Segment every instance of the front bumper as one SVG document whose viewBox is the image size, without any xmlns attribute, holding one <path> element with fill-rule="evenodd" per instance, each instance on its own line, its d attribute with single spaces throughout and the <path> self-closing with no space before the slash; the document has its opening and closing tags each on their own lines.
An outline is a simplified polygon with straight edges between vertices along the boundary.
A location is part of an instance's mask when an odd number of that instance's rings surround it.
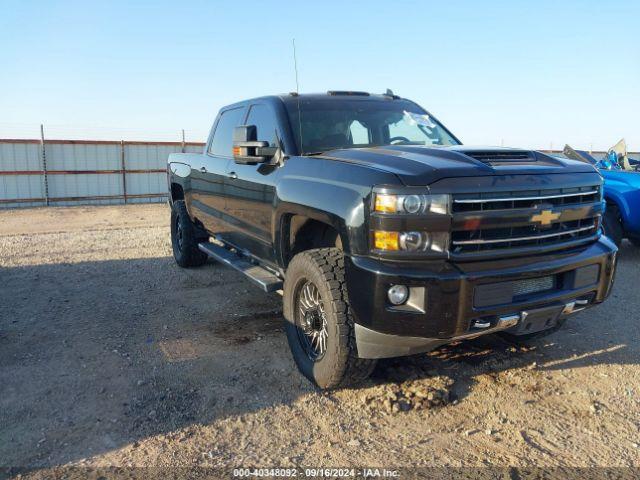
<svg viewBox="0 0 640 480">
<path fill-rule="evenodd" d="M 406 355 L 424 352 L 450 342 L 500 330 L 507 330 L 520 335 L 553 327 L 558 321 L 574 312 L 602 302 L 609 296 L 614 277 L 617 248 L 605 237 L 601 237 L 596 243 L 578 249 L 531 257 L 466 263 L 436 262 L 415 263 L 401 262 L 386 262 L 366 257 L 347 257 L 345 263 L 350 302 L 356 323 L 355 333 L 358 355 L 363 358 L 380 358 Z M 544 291 L 505 298 L 500 291 L 503 285 L 509 286 L 513 282 L 551 277 L 555 287 Z M 388 303 L 387 288 L 396 284 L 406 285 L 421 296 L 419 309 L 399 309 Z M 516 324 L 507 325 L 499 319 L 518 316 Z M 566 306 L 578 300 L 570 309 Z"/>
</svg>

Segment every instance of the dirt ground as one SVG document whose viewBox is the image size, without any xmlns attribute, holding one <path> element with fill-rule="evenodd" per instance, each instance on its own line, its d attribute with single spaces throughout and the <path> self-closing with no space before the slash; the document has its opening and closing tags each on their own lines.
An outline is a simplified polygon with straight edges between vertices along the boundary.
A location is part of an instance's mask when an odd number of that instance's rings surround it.
<svg viewBox="0 0 640 480">
<path fill-rule="evenodd" d="M 9 476 L 31 467 L 30 475 L 54 471 L 58 467 L 154 466 L 209 467 L 484 467 L 640 467 L 640 294 L 640 250 L 627 243 L 621 248 L 616 284 L 609 302 L 573 318 L 556 334 L 519 347 L 495 335 L 473 340 L 410 359 L 381 362 L 371 382 L 361 388 L 320 394 L 296 371 L 283 333 L 280 296 L 259 292 L 238 273 L 214 263 L 190 271 L 178 268 L 171 257 L 167 208 L 164 204 L 135 206 L 32 209 L 0 212 L 0 464 Z M 388 408 L 408 390 L 446 393 L 416 409 Z"/>
</svg>

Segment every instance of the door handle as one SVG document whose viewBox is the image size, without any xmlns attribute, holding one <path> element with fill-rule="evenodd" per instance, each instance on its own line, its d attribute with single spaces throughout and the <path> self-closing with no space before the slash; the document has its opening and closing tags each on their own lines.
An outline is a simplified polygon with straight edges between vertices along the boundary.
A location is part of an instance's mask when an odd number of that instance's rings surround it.
<svg viewBox="0 0 640 480">
<path fill-rule="evenodd" d="M 238 177 L 237 173 L 235 172 L 229 172 L 228 175 L 231 179 L 237 179 Z"/>
<path fill-rule="evenodd" d="M 205 168 L 204 166 L 200 168 L 200 172 L 203 173 L 207 173 L 207 171 L 206 166 Z"/>
</svg>

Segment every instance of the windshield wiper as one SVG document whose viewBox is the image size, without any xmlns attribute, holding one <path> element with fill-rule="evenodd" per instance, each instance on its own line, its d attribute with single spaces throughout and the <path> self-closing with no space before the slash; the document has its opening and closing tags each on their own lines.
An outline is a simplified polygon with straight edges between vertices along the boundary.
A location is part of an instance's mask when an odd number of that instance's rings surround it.
<svg viewBox="0 0 640 480">
<path fill-rule="evenodd" d="M 305 152 L 304 155 L 309 156 L 315 156 L 325 154 L 328 152 L 336 150 L 348 149 L 352 148 L 356 148 L 355 146 L 351 145 L 343 145 L 339 146 L 333 146 L 330 148 L 325 149 L 327 150 L 312 152 Z"/>
<path fill-rule="evenodd" d="M 389 144 L 387 145 L 389 146 L 425 146 L 427 142 L 423 141 L 403 141 L 399 143 Z"/>
</svg>

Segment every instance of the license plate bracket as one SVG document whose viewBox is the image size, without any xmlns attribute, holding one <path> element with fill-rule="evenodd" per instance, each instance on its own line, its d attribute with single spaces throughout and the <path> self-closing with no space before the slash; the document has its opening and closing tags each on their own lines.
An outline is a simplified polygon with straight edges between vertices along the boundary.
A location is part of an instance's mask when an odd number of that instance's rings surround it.
<svg viewBox="0 0 640 480">
<path fill-rule="evenodd" d="M 517 335 L 522 335 L 539 332 L 556 326 L 563 309 L 563 305 L 555 305 L 557 306 L 552 306 L 528 310 L 522 312 L 520 321 L 516 327 L 511 332 Z"/>
</svg>

